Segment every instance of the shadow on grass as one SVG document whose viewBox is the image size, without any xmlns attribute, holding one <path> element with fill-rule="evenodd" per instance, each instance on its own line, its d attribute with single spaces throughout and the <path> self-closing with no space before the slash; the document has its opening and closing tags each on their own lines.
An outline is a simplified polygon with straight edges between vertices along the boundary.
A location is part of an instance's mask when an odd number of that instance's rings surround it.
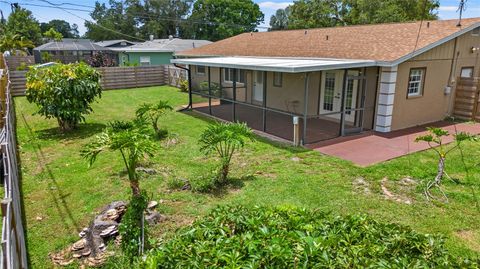
<svg viewBox="0 0 480 269">
<path fill-rule="evenodd" d="M 65 193 L 60 186 L 52 171 L 48 165 L 49 162 L 47 156 L 46 158 L 42 148 L 31 127 L 27 121 L 24 114 L 21 114 L 21 119 L 23 123 L 27 130 L 31 142 L 35 149 L 35 153 L 38 160 L 38 165 L 40 166 L 42 173 L 47 174 L 49 181 L 48 186 L 49 193 L 53 202 L 53 205 L 56 209 L 59 215 L 66 230 L 72 228 L 78 233 L 81 229 L 81 228 L 73 216 L 72 211 L 69 206 L 65 198 L 71 195 L 71 193 Z"/>
<path fill-rule="evenodd" d="M 217 187 L 208 192 L 203 192 L 209 194 L 219 198 L 226 196 L 225 195 L 239 191 L 245 186 L 245 182 L 252 181 L 256 179 L 257 178 L 253 175 L 245 175 L 247 176 L 238 177 L 228 178 L 228 182 L 225 184 Z"/>
<path fill-rule="evenodd" d="M 256 134 L 257 141 L 258 141 L 269 144 L 275 147 L 280 149 L 287 150 L 292 153 L 301 153 L 310 151 L 312 150 L 302 147 L 296 147 L 292 145 L 287 142 L 279 141 L 275 141 L 266 137 Z M 222 119 L 218 119 L 208 115 L 198 112 L 194 110 L 190 110 L 186 111 L 184 111 L 180 112 L 182 113 L 195 118 L 201 120 L 210 124 L 218 121 L 222 121 Z"/>
<path fill-rule="evenodd" d="M 77 129 L 67 132 L 62 132 L 58 126 L 53 128 L 36 131 L 35 133 L 39 139 L 46 140 L 69 140 L 82 139 L 87 138 L 102 131 L 106 126 L 105 124 L 95 123 L 83 123 L 78 125 Z"/>
</svg>

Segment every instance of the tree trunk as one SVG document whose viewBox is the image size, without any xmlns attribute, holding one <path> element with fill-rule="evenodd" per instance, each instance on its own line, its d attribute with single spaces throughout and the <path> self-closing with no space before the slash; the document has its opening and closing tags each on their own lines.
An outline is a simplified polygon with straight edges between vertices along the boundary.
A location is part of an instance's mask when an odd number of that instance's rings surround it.
<svg viewBox="0 0 480 269">
<path fill-rule="evenodd" d="M 222 164 L 221 169 L 219 175 L 219 183 L 223 184 L 227 182 L 227 179 L 229 171 L 229 162 L 224 161 Z"/>
<path fill-rule="evenodd" d="M 438 184 L 438 187 L 441 183 L 442 177 L 443 179 L 445 164 L 445 157 L 440 157 L 439 160 L 437 170 L 437 174 L 434 181 L 437 186 Z"/>
<path fill-rule="evenodd" d="M 57 119 L 59 126 L 62 132 L 67 132 L 72 130 L 75 129 L 76 125 L 77 124 L 69 121 L 66 121 L 61 119 Z"/>
<path fill-rule="evenodd" d="M 139 181 L 137 180 L 130 180 L 130 186 L 132 190 L 132 195 L 137 197 L 140 196 L 140 190 Z"/>
</svg>

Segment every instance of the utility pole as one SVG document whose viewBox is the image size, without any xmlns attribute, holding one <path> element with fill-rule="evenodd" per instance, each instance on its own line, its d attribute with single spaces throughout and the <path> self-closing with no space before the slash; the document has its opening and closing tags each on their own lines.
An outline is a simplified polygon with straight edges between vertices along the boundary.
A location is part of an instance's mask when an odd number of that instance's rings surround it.
<svg viewBox="0 0 480 269">
<path fill-rule="evenodd" d="M 464 11 L 466 10 L 466 5 L 465 5 L 467 1 L 468 0 L 460 0 L 459 7 L 457 10 L 457 13 L 459 10 L 459 18 L 458 22 L 456 26 L 459 27 L 463 26 L 461 24 L 461 23 L 463 12 Z"/>
</svg>

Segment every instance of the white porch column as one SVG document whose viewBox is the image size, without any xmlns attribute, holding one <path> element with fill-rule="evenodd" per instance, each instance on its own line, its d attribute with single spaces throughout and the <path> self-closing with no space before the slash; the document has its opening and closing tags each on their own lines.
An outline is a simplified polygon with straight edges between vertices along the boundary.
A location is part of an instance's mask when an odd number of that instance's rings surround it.
<svg viewBox="0 0 480 269">
<path fill-rule="evenodd" d="M 382 132 L 390 132 L 391 130 L 392 119 L 394 100 L 396 84 L 398 66 L 393 67 L 382 67 L 380 75 L 380 88 L 378 100 L 375 131 Z"/>
</svg>

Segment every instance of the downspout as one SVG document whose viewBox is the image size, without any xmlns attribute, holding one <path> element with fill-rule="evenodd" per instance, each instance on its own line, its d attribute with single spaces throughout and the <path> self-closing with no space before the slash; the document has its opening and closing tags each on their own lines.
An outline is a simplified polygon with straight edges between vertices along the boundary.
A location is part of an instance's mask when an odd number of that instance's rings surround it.
<svg viewBox="0 0 480 269">
<path fill-rule="evenodd" d="M 454 81 L 456 82 L 454 77 L 456 70 L 457 61 L 458 57 L 457 50 L 457 45 L 458 37 L 456 37 L 454 43 L 453 53 L 452 58 L 450 72 L 447 83 L 447 87 L 448 87 L 452 88 Z M 451 114 L 452 108 L 452 97 L 454 94 L 451 89 L 450 91 L 450 95 L 448 100 L 447 113 L 446 111 L 447 116 Z"/>
<path fill-rule="evenodd" d="M 174 64 L 175 68 L 176 67 L 187 71 L 188 81 L 189 100 L 189 102 L 188 106 L 184 108 L 179 110 L 179 111 L 183 111 L 188 110 L 193 108 L 192 94 L 191 77 L 191 72 L 190 68 L 185 68 L 187 67 L 180 66 L 175 63 Z"/>
</svg>

